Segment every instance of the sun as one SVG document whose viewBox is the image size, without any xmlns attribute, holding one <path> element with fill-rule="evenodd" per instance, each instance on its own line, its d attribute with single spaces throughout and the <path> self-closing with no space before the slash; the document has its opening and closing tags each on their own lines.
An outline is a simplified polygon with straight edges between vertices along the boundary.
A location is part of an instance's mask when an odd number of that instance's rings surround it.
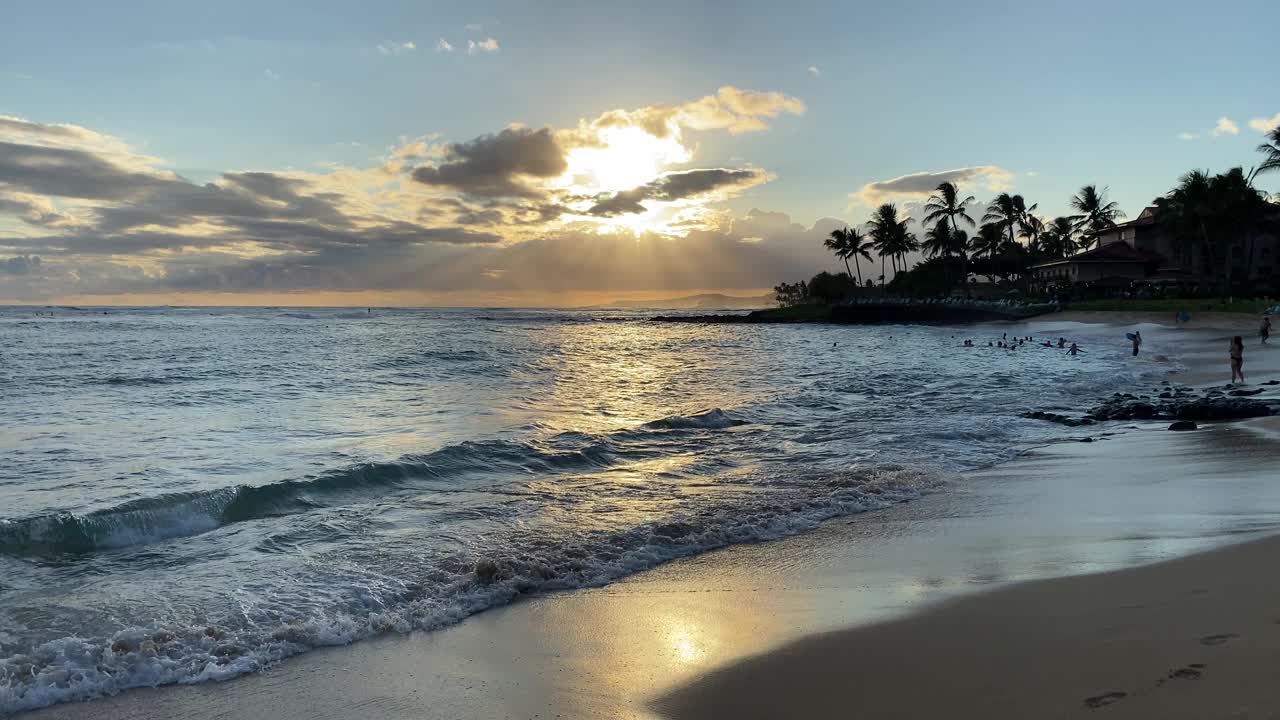
<svg viewBox="0 0 1280 720">
<path fill-rule="evenodd" d="M 573 148 L 566 157 L 568 168 L 561 181 L 564 187 L 583 193 L 616 192 L 637 188 L 655 179 L 669 166 L 688 162 L 691 156 L 674 132 L 660 139 L 638 127 L 607 127 L 598 132 L 598 144 Z"/>
</svg>

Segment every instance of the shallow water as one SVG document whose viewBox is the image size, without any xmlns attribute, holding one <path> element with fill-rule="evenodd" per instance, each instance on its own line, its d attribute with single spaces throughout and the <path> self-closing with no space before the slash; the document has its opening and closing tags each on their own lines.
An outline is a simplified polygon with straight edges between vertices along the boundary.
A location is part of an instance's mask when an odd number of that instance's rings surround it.
<svg viewBox="0 0 1280 720">
<path fill-rule="evenodd" d="M 668 560 L 721 546 L 795 534 L 827 518 L 881 508 L 947 488 L 956 473 L 1009 459 L 1030 445 L 1065 438 L 1067 429 L 1018 417 L 1025 409 L 1076 408 L 1170 368 L 1131 360 L 1112 338 L 1078 337 L 1091 351 L 1079 357 L 1029 345 L 1013 353 L 986 346 L 1003 328 L 658 325 L 631 311 L 165 309 L 97 310 L 0 308 L 0 447 L 8 460 L 0 470 L 0 713 L 132 687 L 230 677 L 313 647 L 348 642 L 388 631 L 435 628 L 533 591 L 598 585 Z"/>
</svg>

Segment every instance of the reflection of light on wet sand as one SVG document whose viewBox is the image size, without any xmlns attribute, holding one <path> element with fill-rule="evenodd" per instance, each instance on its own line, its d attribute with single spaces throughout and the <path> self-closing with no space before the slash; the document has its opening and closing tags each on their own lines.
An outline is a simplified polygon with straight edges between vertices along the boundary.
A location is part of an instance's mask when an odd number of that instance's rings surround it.
<svg viewBox="0 0 1280 720">
<path fill-rule="evenodd" d="M 672 619 L 667 629 L 667 637 L 672 655 L 676 662 L 686 664 L 695 663 L 706 656 L 706 649 L 703 638 L 699 635 L 699 628 L 695 625 L 679 619 Z"/>
</svg>

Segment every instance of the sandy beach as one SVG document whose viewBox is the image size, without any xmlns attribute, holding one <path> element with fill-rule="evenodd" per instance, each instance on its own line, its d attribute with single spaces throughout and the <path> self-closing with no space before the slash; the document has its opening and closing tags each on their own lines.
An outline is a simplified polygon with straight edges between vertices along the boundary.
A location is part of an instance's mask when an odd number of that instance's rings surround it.
<svg viewBox="0 0 1280 720">
<path fill-rule="evenodd" d="M 1276 424 L 1269 419 L 1208 425 L 1193 433 L 1168 433 L 1165 423 L 1117 423 L 1072 433 L 1065 441 L 1030 450 L 1017 460 L 951 480 L 944 491 L 882 511 L 829 522 L 813 532 L 770 543 L 737 546 L 670 563 L 604 587 L 539 596 L 469 618 L 445 631 L 392 636 L 292 658 L 269 671 L 225 682 L 134 691 L 89 703 L 61 705 L 25 715 L 32 718 L 247 717 L 519 718 L 912 717 L 1264 717 L 1280 700 L 1272 677 L 1280 650 L 1280 582 L 1274 571 L 1280 540 L 1264 539 L 1280 529 Z M 1024 325 L 1033 334 L 1068 335 L 1076 323 L 1114 323 L 1121 343 L 1125 326 L 1141 326 L 1151 354 L 1176 353 L 1186 382 L 1224 383 L 1227 336 L 1244 332 L 1252 318 L 1206 318 L 1175 331 L 1151 317 L 1063 315 Z M 1259 351 L 1254 337 L 1245 356 L 1252 381 L 1280 377 L 1273 348 Z"/>
</svg>

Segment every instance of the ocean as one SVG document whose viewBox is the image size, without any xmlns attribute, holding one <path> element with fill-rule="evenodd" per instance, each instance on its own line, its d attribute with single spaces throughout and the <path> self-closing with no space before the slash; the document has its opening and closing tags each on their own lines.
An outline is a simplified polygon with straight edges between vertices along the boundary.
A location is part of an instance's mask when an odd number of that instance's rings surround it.
<svg viewBox="0 0 1280 720">
<path fill-rule="evenodd" d="M 1132 362 L 1122 338 L 1075 336 L 1089 352 L 1077 357 L 1029 343 L 1013 353 L 986 345 L 1011 328 L 882 326 L 661 324 L 638 310 L 67 308 L 0 308 L 0 656 L 0 714 L 113 693 L 127 688 L 231 678 L 317 647 L 350 643 L 384 633 L 435 629 L 533 593 L 597 586 L 682 556 L 800 533 L 828 519 L 882 509 L 964 482 L 963 473 L 1010 459 L 1032 446 L 1098 434 L 1020 417 L 1027 410 L 1080 410 L 1115 391 L 1164 376 L 1168 365 Z"/>
</svg>

